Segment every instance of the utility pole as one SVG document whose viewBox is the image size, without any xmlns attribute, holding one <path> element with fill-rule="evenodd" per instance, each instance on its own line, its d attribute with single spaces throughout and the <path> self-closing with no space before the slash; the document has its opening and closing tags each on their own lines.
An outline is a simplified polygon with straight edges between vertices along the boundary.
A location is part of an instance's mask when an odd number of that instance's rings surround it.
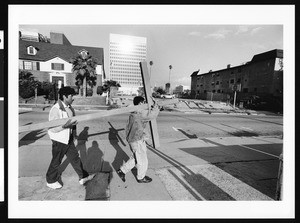
<svg viewBox="0 0 300 223">
<path fill-rule="evenodd" d="M 35 105 L 37 108 L 37 85 L 35 88 Z"/>
<path fill-rule="evenodd" d="M 233 107 L 235 110 L 236 98 L 237 87 L 236 83 L 233 87 L 234 94 L 234 98 Z"/>
<path fill-rule="evenodd" d="M 171 73 L 172 65 L 169 65 L 169 92 L 167 93 L 171 93 L 171 88 L 170 77 Z"/>
<path fill-rule="evenodd" d="M 234 105 L 233 106 L 235 110 L 236 98 L 236 89 L 234 92 Z"/>
</svg>

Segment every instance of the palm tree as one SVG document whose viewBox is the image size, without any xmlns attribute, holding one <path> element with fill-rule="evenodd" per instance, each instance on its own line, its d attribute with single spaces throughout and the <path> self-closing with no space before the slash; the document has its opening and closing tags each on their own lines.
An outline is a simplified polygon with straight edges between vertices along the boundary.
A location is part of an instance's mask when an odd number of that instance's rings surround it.
<svg viewBox="0 0 300 223">
<path fill-rule="evenodd" d="M 151 68 L 153 64 L 153 61 L 151 61 L 149 62 L 150 66 L 150 79 L 151 77 Z"/>
<path fill-rule="evenodd" d="M 80 55 L 76 56 L 76 57 L 71 59 L 71 62 L 73 66 L 72 68 L 72 72 L 76 75 L 75 80 L 76 78 L 76 85 L 83 88 L 83 96 L 86 97 L 87 87 L 88 84 L 90 87 L 94 87 L 96 84 L 97 75 L 96 72 L 97 60 L 87 53 L 86 56 Z"/>
</svg>

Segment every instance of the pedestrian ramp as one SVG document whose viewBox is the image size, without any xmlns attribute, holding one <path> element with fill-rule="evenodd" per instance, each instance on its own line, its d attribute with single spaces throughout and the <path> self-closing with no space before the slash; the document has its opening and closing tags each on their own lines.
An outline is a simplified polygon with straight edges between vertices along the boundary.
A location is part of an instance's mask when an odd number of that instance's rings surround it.
<svg viewBox="0 0 300 223">
<path fill-rule="evenodd" d="M 275 200 L 276 188 L 279 163 L 279 156 L 282 152 L 282 139 L 275 137 L 216 137 L 200 139 L 198 138 L 172 141 L 166 139 L 162 139 L 162 143 L 165 147 L 159 149 L 149 148 L 153 153 L 149 153 L 150 164 L 172 198 L 172 200 L 184 200 L 243 201 L 254 201 Z"/>
<path fill-rule="evenodd" d="M 168 192 L 173 200 L 213 200 L 215 201 L 220 200 L 235 200 L 239 201 L 262 200 L 274 200 L 252 187 L 229 174 L 212 164 L 205 164 L 203 165 L 199 165 L 179 167 L 169 167 L 156 170 L 156 173 L 164 184 Z"/>
</svg>

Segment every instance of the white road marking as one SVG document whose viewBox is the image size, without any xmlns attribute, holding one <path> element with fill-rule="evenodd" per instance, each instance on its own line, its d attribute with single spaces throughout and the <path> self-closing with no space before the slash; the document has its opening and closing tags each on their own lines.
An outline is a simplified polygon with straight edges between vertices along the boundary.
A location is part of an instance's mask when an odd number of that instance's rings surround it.
<svg viewBox="0 0 300 223">
<path fill-rule="evenodd" d="M 178 128 L 172 127 L 174 131 L 178 131 L 178 129 L 182 129 L 183 128 Z"/>
<path fill-rule="evenodd" d="M 193 183 L 194 187 L 185 179 L 192 179 L 198 176 L 198 185 L 201 185 L 201 177 L 205 177 L 208 181 L 215 185 L 222 190 L 231 197 L 236 200 L 241 200 L 245 201 L 252 200 L 274 200 L 254 188 L 234 177 L 226 172 L 215 166 L 211 164 L 207 164 L 205 165 L 187 166 L 193 173 L 182 171 L 175 167 L 165 168 L 160 169 L 156 171 L 162 182 L 165 184 L 166 188 L 174 200 L 206 200 L 205 197 L 209 199 L 214 191 L 213 187 L 211 187 L 211 191 L 208 192 L 211 194 L 201 194 L 201 188 L 195 189 L 195 182 Z M 207 187 L 205 191 L 208 193 Z"/>
<path fill-rule="evenodd" d="M 251 131 L 255 131 L 253 129 L 246 127 L 241 127 L 241 129 L 245 129 Z"/>
<path fill-rule="evenodd" d="M 242 147 L 248 149 L 261 153 L 274 157 L 278 158 L 279 160 L 280 157 L 269 153 L 265 152 L 255 149 L 252 148 L 247 146 L 241 145 L 237 145 Z"/>
</svg>

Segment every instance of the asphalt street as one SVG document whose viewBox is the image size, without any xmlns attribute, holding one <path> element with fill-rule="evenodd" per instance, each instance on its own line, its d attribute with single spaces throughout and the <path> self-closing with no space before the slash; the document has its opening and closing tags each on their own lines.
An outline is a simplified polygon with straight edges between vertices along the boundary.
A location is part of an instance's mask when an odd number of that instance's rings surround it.
<svg viewBox="0 0 300 223">
<path fill-rule="evenodd" d="M 184 136 L 201 138 L 205 137 L 240 136 L 282 136 L 283 132 L 283 116 L 267 115 L 256 116 L 248 115 L 237 115 L 219 114 L 215 115 L 201 114 L 194 114 L 175 112 L 171 112 L 163 111 L 158 115 L 157 122 L 159 126 L 158 130 L 160 138 L 176 138 Z M 100 139 L 107 139 L 107 134 L 104 134 L 111 128 L 118 129 L 120 134 L 122 135 L 129 114 L 123 114 L 96 120 L 90 120 L 78 124 L 78 133 L 86 127 L 89 127 L 89 134 L 96 136 Z M 19 126 L 44 122 L 48 120 L 48 112 L 39 110 L 38 111 L 24 110 L 19 112 Z M 97 111 L 77 111 L 76 114 L 79 115 L 95 112 Z M 29 133 L 23 133 L 18 136 L 22 141 L 26 140 L 22 137 Z"/>
</svg>

